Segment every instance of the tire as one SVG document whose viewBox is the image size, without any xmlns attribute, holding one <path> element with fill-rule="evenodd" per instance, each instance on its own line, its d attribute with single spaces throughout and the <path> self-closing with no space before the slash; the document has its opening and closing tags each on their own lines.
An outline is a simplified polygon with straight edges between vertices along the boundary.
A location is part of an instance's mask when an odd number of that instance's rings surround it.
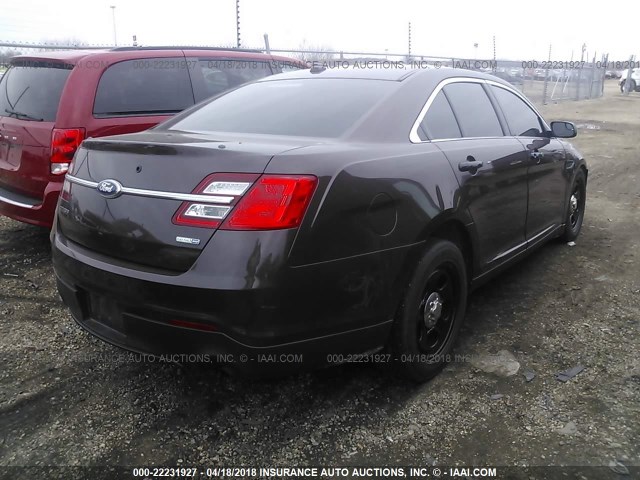
<svg viewBox="0 0 640 480">
<path fill-rule="evenodd" d="M 582 169 L 577 173 L 572 185 L 567 207 L 567 211 L 565 219 L 565 229 L 561 237 L 562 240 L 567 242 L 575 240 L 579 235 L 584 218 L 586 203 L 586 177 L 585 173 Z"/>
<path fill-rule="evenodd" d="M 467 274 L 465 261 L 460 250 L 454 243 L 444 240 L 431 240 L 427 245 L 426 252 L 418 263 L 398 313 L 391 335 L 391 350 L 396 371 L 404 377 L 417 382 L 424 382 L 438 374 L 451 359 L 451 352 L 464 318 L 467 299 Z"/>
<path fill-rule="evenodd" d="M 632 92 L 636 91 L 636 87 L 637 88 L 635 80 L 631 79 L 630 82 L 630 87 L 629 91 Z M 625 87 L 626 79 L 625 82 L 624 80 L 620 86 L 620 89 L 623 94 L 625 91 Z"/>
</svg>

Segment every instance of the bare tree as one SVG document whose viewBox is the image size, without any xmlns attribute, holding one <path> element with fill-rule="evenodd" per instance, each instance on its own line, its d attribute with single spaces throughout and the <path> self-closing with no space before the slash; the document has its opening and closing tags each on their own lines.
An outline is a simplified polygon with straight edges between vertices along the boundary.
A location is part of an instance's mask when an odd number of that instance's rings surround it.
<svg viewBox="0 0 640 480">
<path fill-rule="evenodd" d="M 54 48 L 48 49 L 41 49 L 41 51 L 46 51 L 55 50 L 57 46 L 59 49 L 63 50 L 67 47 L 78 47 L 89 46 L 90 44 L 84 40 L 80 39 L 76 37 L 65 37 L 63 38 L 52 38 L 44 39 L 41 43 L 46 45 L 50 45 Z"/>
<path fill-rule="evenodd" d="M 6 48 L 1 50 L 0 51 L 0 70 L 4 70 L 4 68 L 8 66 L 9 60 L 12 56 L 20 55 L 22 52 L 12 48 Z"/>
<path fill-rule="evenodd" d="M 309 44 L 305 38 L 298 48 L 299 52 L 293 54 L 294 57 L 306 63 L 322 62 L 335 59 L 335 54 L 330 46 L 323 44 Z"/>
</svg>

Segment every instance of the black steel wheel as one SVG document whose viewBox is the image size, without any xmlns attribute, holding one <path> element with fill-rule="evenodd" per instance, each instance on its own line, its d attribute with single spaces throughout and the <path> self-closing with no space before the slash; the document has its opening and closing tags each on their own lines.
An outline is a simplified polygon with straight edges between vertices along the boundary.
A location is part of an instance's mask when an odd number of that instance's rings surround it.
<svg viewBox="0 0 640 480">
<path fill-rule="evenodd" d="M 576 239 L 580 232 L 584 218 L 586 203 L 586 177 L 584 171 L 580 170 L 577 174 L 572 185 L 571 192 L 569 196 L 565 224 L 565 229 L 562 238 L 565 241 L 572 241 Z"/>
<path fill-rule="evenodd" d="M 461 251 L 454 243 L 444 240 L 431 240 L 428 245 L 425 253 L 417 266 L 405 296 L 393 329 L 391 349 L 398 372 L 406 377 L 419 382 L 425 381 L 435 376 L 451 359 L 451 353 L 459 330 L 464 318 L 467 296 L 467 275 L 465 262 Z"/>
</svg>

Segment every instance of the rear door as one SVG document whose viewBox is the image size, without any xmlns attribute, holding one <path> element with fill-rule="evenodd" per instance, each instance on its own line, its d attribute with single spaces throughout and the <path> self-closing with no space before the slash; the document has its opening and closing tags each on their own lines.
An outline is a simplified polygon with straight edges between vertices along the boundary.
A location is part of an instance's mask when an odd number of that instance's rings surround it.
<svg viewBox="0 0 640 480">
<path fill-rule="evenodd" d="M 52 131 L 54 127 L 62 92 L 72 67 L 49 60 L 45 62 L 31 60 L 20 62 L 14 62 L 0 81 L 0 188 L 39 200 L 50 177 L 50 154 Z"/>
<path fill-rule="evenodd" d="M 439 146 L 448 159 L 461 187 L 461 206 L 468 209 L 475 225 L 478 249 L 477 267 L 480 273 L 497 265 L 525 248 L 525 224 L 527 208 L 527 169 L 526 156 L 523 145 L 516 139 L 505 136 L 500 121 L 483 84 L 471 79 L 449 83 L 435 96 L 422 122 L 425 135 Z"/>
<path fill-rule="evenodd" d="M 545 124 L 535 111 L 515 93 L 503 87 L 492 85 L 490 89 L 501 109 L 507 122 L 511 134 L 523 144 L 527 153 L 526 161 L 528 168 L 528 208 L 526 224 L 526 237 L 528 242 L 534 242 L 544 238 L 563 222 L 564 215 L 565 193 L 568 186 L 568 178 L 564 170 L 566 156 L 564 148 L 560 141 L 547 135 Z"/>
</svg>

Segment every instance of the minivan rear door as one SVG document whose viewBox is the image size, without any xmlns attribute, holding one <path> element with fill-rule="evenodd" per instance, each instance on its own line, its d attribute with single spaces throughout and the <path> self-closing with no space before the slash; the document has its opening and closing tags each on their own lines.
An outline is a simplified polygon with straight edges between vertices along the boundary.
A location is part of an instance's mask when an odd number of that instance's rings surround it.
<svg viewBox="0 0 640 480">
<path fill-rule="evenodd" d="M 16 193 L 39 199 L 50 177 L 50 154 L 52 131 L 54 127 L 61 94 L 73 66 L 51 61 L 26 60 L 13 62 L 0 81 L 0 188 L 7 188 Z"/>
</svg>

